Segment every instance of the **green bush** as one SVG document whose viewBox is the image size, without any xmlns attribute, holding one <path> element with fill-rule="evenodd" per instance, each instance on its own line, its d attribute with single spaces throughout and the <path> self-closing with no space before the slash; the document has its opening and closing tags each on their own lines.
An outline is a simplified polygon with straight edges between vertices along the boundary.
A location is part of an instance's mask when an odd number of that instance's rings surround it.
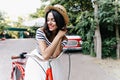
<svg viewBox="0 0 120 80">
<path fill-rule="evenodd" d="M 116 40 L 115 38 L 108 38 L 104 40 L 102 44 L 103 45 L 102 48 L 102 54 L 103 52 L 102 56 L 103 58 L 110 57 L 115 58 L 116 56 L 116 43 L 117 45 Z"/>
</svg>

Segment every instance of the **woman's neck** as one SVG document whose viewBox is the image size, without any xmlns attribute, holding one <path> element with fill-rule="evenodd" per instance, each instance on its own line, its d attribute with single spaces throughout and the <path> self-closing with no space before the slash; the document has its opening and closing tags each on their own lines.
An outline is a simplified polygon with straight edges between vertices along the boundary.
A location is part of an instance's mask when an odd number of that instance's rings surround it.
<svg viewBox="0 0 120 80">
<path fill-rule="evenodd" d="M 57 33 L 58 32 L 54 31 L 50 34 L 52 35 L 49 37 L 50 42 L 52 42 L 55 37 Z"/>
</svg>

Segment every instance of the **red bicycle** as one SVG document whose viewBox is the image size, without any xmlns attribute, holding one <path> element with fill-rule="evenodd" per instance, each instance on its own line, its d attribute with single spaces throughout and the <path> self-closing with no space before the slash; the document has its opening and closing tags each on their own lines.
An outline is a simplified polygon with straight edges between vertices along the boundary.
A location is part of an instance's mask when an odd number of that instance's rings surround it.
<svg viewBox="0 0 120 80">
<path fill-rule="evenodd" d="M 11 76 L 11 80 L 24 80 L 25 72 L 24 67 L 25 69 L 26 60 L 26 56 L 27 52 L 22 52 L 20 55 L 16 56 L 11 56 L 12 61 L 13 59 L 12 63 L 12 67 Z"/>
</svg>

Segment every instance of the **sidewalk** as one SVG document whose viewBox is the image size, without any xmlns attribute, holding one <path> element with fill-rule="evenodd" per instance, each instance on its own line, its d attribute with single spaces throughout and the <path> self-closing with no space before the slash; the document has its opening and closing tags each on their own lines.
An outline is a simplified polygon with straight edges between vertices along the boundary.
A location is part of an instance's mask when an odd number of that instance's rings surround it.
<svg viewBox="0 0 120 80">
<path fill-rule="evenodd" d="M 91 57 L 87 55 L 77 54 L 73 53 L 72 55 L 71 53 L 71 71 L 70 80 L 119 80 L 117 79 L 116 78 L 112 76 L 107 74 L 99 65 L 95 63 L 96 58 Z M 66 54 L 63 58 L 63 60 L 65 60 L 66 62 L 67 57 L 66 59 L 67 55 Z"/>
</svg>

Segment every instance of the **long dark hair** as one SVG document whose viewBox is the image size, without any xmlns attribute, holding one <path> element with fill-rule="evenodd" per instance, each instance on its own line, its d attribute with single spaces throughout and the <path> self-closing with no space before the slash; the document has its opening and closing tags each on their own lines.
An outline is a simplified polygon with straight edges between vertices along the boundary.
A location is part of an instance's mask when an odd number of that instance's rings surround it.
<svg viewBox="0 0 120 80">
<path fill-rule="evenodd" d="M 50 10 L 46 13 L 45 18 L 45 20 L 44 31 L 48 39 L 50 38 L 51 34 L 51 32 L 48 27 L 47 20 L 48 13 L 52 12 L 53 15 L 57 26 L 58 28 L 57 27 L 57 31 L 56 35 L 60 29 L 61 31 L 63 27 L 66 27 L 65 21 L 63 17 L 60 13 L 55 10 Z"/>
</svg>

